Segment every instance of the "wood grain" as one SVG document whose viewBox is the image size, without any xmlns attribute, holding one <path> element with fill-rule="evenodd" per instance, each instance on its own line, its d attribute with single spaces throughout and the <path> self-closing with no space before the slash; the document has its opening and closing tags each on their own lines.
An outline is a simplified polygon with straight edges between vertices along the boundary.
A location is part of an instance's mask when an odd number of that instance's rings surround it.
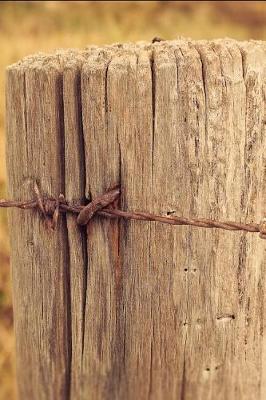
<svg viewBox="0 0 266 400">
<path fill-rule="evenodd" d="M 15 327 L 17 350 L 18 398 L 44 399 L 67 398 L 69 391 L 69 327 L 70 320 L 68 299 L 69 295 L 67 230 L 65 220 L 61 219 L 58 229 L 54 232 L 45 230 L 39 215 L 33 212 L 25 213 L 11 210 L 10 215 L 10 233 L 12 240 L 12 268 L 13 272 Z M 45 194 L 53 193 L 58 196 L 64 189 L 62 110 L 62 82 L 60 68 L 55 58 L 37 59 L 9 69 L 7 75 L 7 112 L 9 191 L 11 196 L 22 200 L 33 196 L 33 184 L 36 179 Z"/>
<path fill-rule="evenodd" d="M 74 216 L 61 217 L 57 232 L 48 232 L 36 212 L 10 211 L 9 221 L 11 238 L 19 398 L 76 400 L 133 399 L 148 400 L 263 399 L 266 394 L 265 285 L 265 244 L 258 235 L 184 226 L 176 227 L 149 222 L 120 220 L 95 217 L 85 229 L 78 228 Z M 33 180 L 37 180 L 45 194 L 57 195 L 62 191 L 70 201 L 83 203 L 119 184 L 122 192 L 118 206 L 124 210 L 259 223 L 265 212 L 266 44 L 257 41 L 241 42 L 229 40 L 195 41 L 184 40 L 92 47 L 84 51 L 69 50 L 50 55 L 33 56 L 9 68 L 7 75 L 7 148 L 10 198 L 25 199 L 31 197 Z"/>
<path fill-rule="evenodd" d="M 106 220 L 96 219 L 87 227 L 88 272 L 86 298 L 83 364 L 84 386 L 82 399 L 91 396 L 97 400 L 109 397 L 118 386 L 117 377 L 118 372 L 116 358 L 119 353 L 117 333 L 117 275 L 120 267 L 119 250 L 119 223 L 115 220 Z M 83 66 L 82 77 L 82 91 L 83 123 L 85 146 L 86 174 L 86 194 L 88 198 L 92 198 L 119 183 L 120 170 L 119 143 L 115 134 L 110 134 L 108 123 L 108 105 L 107 97 L 108 87 L 106 79 L 110 60 L 109 51 L 93 55 Z M 97 314 L 101 318 L 94 318 Z"/>
<path fill-rule="evenodd" d="M 65 64 L 63 74 L 63 95 L 64 117 L 65 153 L 65 192 L 66 198 L 75 203 L 84 203 L 85 197 L 85 186 L 84 143 L 82 125 L 81 96 L 81 67 L 83 59 L 83 55 L 77 55 L 74 57 L 69 54 L 63 56 L 68 58 Z M 67 234 L 69 250 L 69 286 L 71 318 L 71 365 L 69 378 L 71 383 L 70 398 L 80 398 L 82 373 L 82 358 L 84 342 L 85 294 L 86 289 L 87 263 L 86 231 L 77 225 L 75 215 L 67 214 Z"/>
</svg>

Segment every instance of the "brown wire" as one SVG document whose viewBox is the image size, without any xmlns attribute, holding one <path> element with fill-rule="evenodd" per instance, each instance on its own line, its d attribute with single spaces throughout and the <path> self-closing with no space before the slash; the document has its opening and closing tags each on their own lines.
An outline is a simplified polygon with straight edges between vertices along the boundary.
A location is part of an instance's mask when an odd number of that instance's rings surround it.
<svg viewBox="0 0 266 400">
<path fill-rule="evenodd" d="M 0 207 L 7 208 L 15 207 L 21 209 L 38 209 L 44 218 L 46 223 L 51 229 L 56 229 L 58 222 L 59 214 L 68 212 L 78 214 L 77 223 L 80 225 L 86 225 L 92 218 L 95 214 L 109 218 L 121 218 L 131 220 L 151 221 L 174 225 L 183 225 L 206 228 L 214 228 L 232 231 L 259 232 L 261 238 L 266 239 L 266 218 L 263 218 L 260 224 L 252 223 L 247 224 L 230 221 L 220 221 L 202 218 L 187 218 L 179 216 L 164 216 L 143 212 L 135 212 L 123 211 L 111 206 L 118 200 L 120 193 L 120 189 L 116 188 L 108 191 L 102 195 L 98 196 L 87 205 L 77 205 L 68 203 L 61 193 L 57 199 L 49 197 L 47 198 L 41 196 L 39 188 L 35 184 L 34 189 L 37 198 L 27 201 L 16 201 L 0 200 Z"/>
</svg>

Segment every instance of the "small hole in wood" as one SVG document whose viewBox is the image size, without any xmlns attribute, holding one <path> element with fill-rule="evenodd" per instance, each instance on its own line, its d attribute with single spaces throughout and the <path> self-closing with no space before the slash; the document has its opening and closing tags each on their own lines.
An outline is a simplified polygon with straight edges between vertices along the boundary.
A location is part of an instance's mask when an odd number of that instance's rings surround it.
<svg viewBox="0 0 266 400">
<path fill-rule="evenodd" d="M 235 315 L 233 314 L 221 314 L 223 315 L 217 316 L 216 320 L 217 318 L 217 321 L 226 321 L 235 320 Z"/>
<path fill-rule="evenodd" d="M 166 214 L 168 215 L 171 215 L 175 213 L 175 210 L 169 210 L 169 212 L 168 210 Z"/>
</svg>

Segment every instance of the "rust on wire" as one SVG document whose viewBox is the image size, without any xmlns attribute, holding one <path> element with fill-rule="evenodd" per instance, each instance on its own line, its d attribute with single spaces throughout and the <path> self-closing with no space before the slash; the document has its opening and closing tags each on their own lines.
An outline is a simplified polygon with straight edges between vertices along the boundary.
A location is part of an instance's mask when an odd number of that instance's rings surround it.
<svg viewBox="0 0 266 400">
<path fill-rule="evenodd" d="M 109 191 L 102 195 L 97 197 L 93 200 L 81 210 L 79 214 L 77 219 L 77 223 L 80 225 L 86 225 L 93 216 L 95 213 L 111 204 L 116 200 L 117 200 L 120 194 L 120 190 L 119 188 L 115 188 L 115 189 Z"/>
<path fill-rule="evenodd" d="M 250 223 L 246 224 L 230 221 L 220 221 L 202 218 L 187 218 L 179 216 L 164 216 L 143 212 L 137 212 L 123 211 L 113 206 L 120 196 L 120 188 L 117 187 L 108 191 L 102 195 L 98 196 L 87 205 L 77 205 L 68 203 L 61 193 L 57 199 L 50 197 L 42 197 L 38 185 L 35 183 L 34 188 L 36 198 L 28 201 L 16 201 L 0 200 L 0 207 L 5 208 L 9 208 L 13 207 L 23 209 L 37 209 L 43 217 L 47 226 L 54 230 L 57 226 L 60 213 L 71 213 L 78 214 L 77 221 L 78 225 L 87 225 L 95 214 L 108 218 L 121 218 L 129 220 L 133 220 L 150 221 L 173 225 L 183 225 L 206 228 L 214 228 L 232 231 L 259 232 L 261 239 L 266 239 L 266 218 L 262 219 L 261 223 Z"/>
</svg>

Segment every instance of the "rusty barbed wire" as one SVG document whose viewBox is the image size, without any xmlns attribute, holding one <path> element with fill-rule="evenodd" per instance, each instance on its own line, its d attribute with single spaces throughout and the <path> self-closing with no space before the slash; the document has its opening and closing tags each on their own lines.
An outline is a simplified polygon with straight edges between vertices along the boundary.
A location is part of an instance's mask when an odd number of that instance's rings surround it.
<svg viewBox="0 0 266 400">
<path fill-rule="evenodd" d="M 17 208 L 25 210 L 30 209 L 37 209 L 43 217 L 48 227 L 54 230 L 57 226 L 60 213 L 71 213 L 78 214 L 77 221 L 78 225 L 87 225 L 95 214 L 108 218 L 120 218 L 130 220 L 150 221 L 173 225 L 184 225 L 211 229 L 216 228 L 231 231 L 241 231 L 253 233 L 259 233 L 261 238 L 266 239 L 266 217 L 259 223 L 242 223 L 230 221 L 220 221 L 203 218 L 189 218 L 178 216 L 165 216 L 144 212 L 124 211 L 117 208 L 117 204 L 120 194 L 120 188 L 118 187 L 108 191 L 102 195 L 98 196 L 87 205 L 81 205 L 71 204 L 66 201 L 64 195 L 60 194 L 57 199 L 50 197 L 42 197 L 37 184 L 33 186 L 36 197 L 37 198 L 25 201 L 0 200 L 0 207 L 5 208 Z"/>
</svg>

